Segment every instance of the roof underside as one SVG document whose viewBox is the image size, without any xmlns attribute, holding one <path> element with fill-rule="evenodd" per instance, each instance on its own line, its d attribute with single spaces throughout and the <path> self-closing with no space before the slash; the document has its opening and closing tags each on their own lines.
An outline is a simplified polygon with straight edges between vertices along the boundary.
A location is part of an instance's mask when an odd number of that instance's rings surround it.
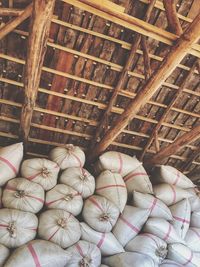
<svg viewBox="0 0 200 267">
<path fill-rule="evenodd" d="M 128 56 L 138 28 L 129 30 L 126 25 L 120 25 L 92 13 L 90 9 L 85 10 L 71 4 L 70 0 L 56 1 L 41 78 L 40 85 L 32 119 L 28 145 L 28 155 L 34 155 L 45 156 L 53 146 L 62 144 L 71 143 L 78 145 L 88 150 L 96 129 L 108 104 Z M 0 141 L 3 146 L 17 141 L 19 134 L 20 115 L 23 102 L 23 75 L 26 57 L 29 26 L 29 18 L 0 41 L 0 48 Z M 149 102 L 142 107 L 135 117 L 108 148 L 140 157 L 154 129 L 191 68 L 200 56 L 200 47 L 198 43 L 191 53 L 187 55 L 154 95 Z M 150 146 L 146 148 L 144 158 L 150 157 L 158 151 L 158 143 L 160 148 L 167 146 L 180 136 L 199 124 L 200 112 L 200 78 L 198 65 L 184 87 L 183 91 L 169 112 L 158 132 L 158 138 L 153 138 Z M 120 90 L 109 117 L 108 125 L 112 126 L 131 100 L 140 90 L 145 83 L 145 66 L 141 44 L 134 58 L 131 69 L 127 73 L 124 85 Z M 199 139 L 174 152 L 165 162 L 188 173 L 200 171 Z M 148 51 L 152 73 L 158 68 L 163 58 L 168 52 L 172 44 L 160 38 L 159 29 L 157 35 L 147 31 L 143 33 L 147 38 Z M 176 5 L 183 31 L 200 11 L 199 0 L 177 0 Z M 143 20 L 149 0 L 117 0 L 113 2 L 125 8 L 125 13 Z M 162 1 L 156 1 L 149 23 L 169 33 L 167 20 Z M 30 1 L 19 0 L 13 1 L 2 0 L 2 7 L 25 8 Z M 4 16 L 0 22 L 5 23 L 10 19 Z"/>
</svg>

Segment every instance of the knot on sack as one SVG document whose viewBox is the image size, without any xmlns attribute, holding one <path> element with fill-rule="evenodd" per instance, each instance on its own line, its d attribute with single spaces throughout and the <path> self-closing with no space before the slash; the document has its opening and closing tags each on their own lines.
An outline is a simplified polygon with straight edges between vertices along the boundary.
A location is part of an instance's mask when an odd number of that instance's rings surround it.
<svg viewBox="0 0 200 267">
<path fill-rule="evenodd" d="M 87 256 L 85 256 L 85 258 L 84 256 L 80 262 L 79 266 L 82 267 L 89 267 L 91 263 L 91 258 L 90 258 Z"/>
<path fill-rule="evenodd" d="M 46 167 L 43 167 L 41 173 L 41 175 L 45 178 L 47 178 L 49 174 L 50 173 Z"/>
<path fill-rule="evenodd" d="M 25 197 L 26 194 L 24 190 L 17 190 L 14 194 L 15 197 L 17 198 L 21 198 Z"/>
<path fill-rule="evenodd" d="M 68 152 L 69 153 L 70 153 L 74 152 L 75 148 L 73 144 L 68 144 L 67 146 L 66 144 L 66 148 Z"/>
<path fill-rule="evenodd" d="M 163 260 L 167 255 L 168 251 L 164 246 L 162 246 L 158 248 L 155 253 L 156 255 L 157 256 Z"/>
<path fill-rule="evenodd" d="M 69 201 L 73 199 L 73 195 L 71 194 L 69 194 L 65 196 L 64 199 L 64 200 Z"/>
<path fill-rule="evenodd" d="M 107 213 L 103 213 L 100 217 L 100 219 L 99 217 L 100 221 L 108 221 L 110 217 L 109 216 Z"/>
<path fill-rule="evenodd" d="M 62 218 L 58 219 L 57 223 L 60 227 L 65 228 L 67 224 L 67 219 L 65 218 Z"/>
<path fill-rule="evenodd" d="M 82 174 L 78 177 L 80 177 L 80 180 L 85 181 L 87 178 L 87 174 L 83 173 L 85 174 Z"/>
<path fill-rule="evenodd" d="M 15 222 L 10 222 L 7 228 L 7 229 L 9 233 L 10 237 L 15 238 L 16 238 L 16 229 Z"/>
</svg>

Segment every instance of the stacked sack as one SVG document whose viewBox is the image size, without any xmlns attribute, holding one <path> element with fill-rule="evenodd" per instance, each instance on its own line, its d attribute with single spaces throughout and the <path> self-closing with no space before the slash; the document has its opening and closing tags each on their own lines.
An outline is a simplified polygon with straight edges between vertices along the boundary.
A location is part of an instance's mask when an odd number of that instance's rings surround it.
<svg viewBox="0 0 200 267">
<path fill-rule="evenodd" d="M 0 162 L 3 171 L 0 175 L 0 208 L 0 266 L 11 267 L 17 266 L 24 267 L 44 266 L 49 267 L 93 267 L 104 266 L 124 267 L 133 266 L 141 267 L 173 266 L 200 267 L 200 202 L 199 193 L 194 185 L 189 179 L 172 167 L 168 166 L 159 166 L 152 176 L 153 187 L 147 173 L 141 163 L 136 158 L 114 151 L 107 152 L 100 156 L 94 171 L 96 178 L 84 168 L 85 160 L 85 154 L 79 147 L 71 145 L 55 148 L 50 152 L 49 159 L 35 158 L 22 161 L 23 157 L 23 150 L 22 143 L 0 149 Z M 11 155 L 14 150 L 15 157 Z"/>
</svg>

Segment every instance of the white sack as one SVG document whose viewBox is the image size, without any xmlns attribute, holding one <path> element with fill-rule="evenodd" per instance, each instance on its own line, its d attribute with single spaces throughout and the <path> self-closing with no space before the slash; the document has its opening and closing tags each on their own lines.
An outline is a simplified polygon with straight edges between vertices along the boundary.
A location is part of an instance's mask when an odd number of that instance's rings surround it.
<svg viewBox="0 0 200 267">
<path fill-rule="evenodd" d="M 0 244 L 0 267 L 4 267 L 3 266 L 10 253 L 8 247 L 7 249 L 4 245 Z"/>
<path fill-rule="evenodd" d="M 50 159 L 58 164 L 62 170 L 73 167 L 78 167 L 82 168 L 84 166 L 85 162 L 85 155 L 83 151 L 80 147 L 72 145 L 73 144 L 69 144 L 64 147 L 57 147 L 51 150 L 49 156 Z"/>
<path fill-rule="evenodd" d="M 172 243 L 181 242 L 179 243 L 184 243 L 184 241 L 180 238 L 178 234 L 174 228 L 169 222 L 164 219 L 158 218 L 149 218 L 146 223 L 143 230 L 145 232 L 155 235 L 163 240 L 169 244 Z"/>
<path fill-rule="evenodd" d="M 4 267 L 59 267 L 65 267 L 68 262 L 70 258 L 70 255 L 60 247 L 57 245 L 51 242 L 43 240 L 34 240 L 25 245 L 20 247 L 13 252 L 6 263 Z"/>
<path fill-rule="evenodd" d="M 67 185 L 63 184 L 59 184 L 54 187 L 54 188 L 47 192 L 46 193 L 46 197 L 45 204 L 48 209 L 62 209 L 71 213 L 75 216 L 77 216 L 81 212 L 83 204 L 83 200 L 81 195 L 75 190 L 71 187 Z"/>
<path fill-rule="evenodd" d="M 127 200 L 127 191 L 126 186 L 121 175 L 118 173 L 112 173 L 111 171 L 107 170 L 106 170 L 99 175 L 96 180 L 96 194 L 100 195 L 107 198 L 108 199 L 112 202 L 119 208 L 120 212 L 122 212 L 126 204 Z"/>
<path fill-rule="evenodd" d="M 95 168 L 96 168 L 96 173 L 98 174 L 103 171 L 105 170 L 109 170 L 120 174 L 124 177 L 125 176 L 142 164 L 142 163 L 138 161 L 136 157 L 132 157 L 128 155 L 119 152 L 113 151 L 109 151 L 104 153 L 99 157 L 98 163 L 97 161 Z"/>
<path fill-rule="evenodd" d="M 119 210 L 112 202 L 105 198 L 100 196 L 96 196 L 94 195 L 90 197 L 85 201 L 82 213 L 83 218 L 86 223 L 95 230 L 101 232 L 110 232 L 115 224 L 119 216 Z"/>
<path fill-rule="evenodd" d="M 196 211 L 192 213 L 191 216 L 191 223 L 190 221 L 191 225 L 189 226 L 193 227 L 200 228 L 200 211 Z"/>
<path fill-rule="evenodd" d="M 66 248 L 76 243 L 80 239 L 81 233 L 79 221 L 71 214 L 66 211 L 62 210 L 57 210 L 53 209 L 55 210 L 48 210 L 40 214 L 39 220 L 38 233 L 41 238 L 46 240 L 51 241 L 59 245 L 63 248 Z"/>
<path fill-rule="evenodd" d="M 142 165 L 141 165 L 138 167 L 123 178 L 127 188 L 128 194 L 132 196 L 132 192 L 135 191 L 141 192 L 144 193 L 148 193 L 153 194 L 152 184 L 146 171 Z"/>
<path fill-rule="evenodd" d="M 176 231 L 183 240 L 189 228 L 190 223 L 191 211 L 191 207 L 188 199 L 184 199 L 169 207 L 173 217 L 173 221 L 171 223 Z"/>
<path fill-rule="evenodd" d="M 82 240 L 81 240 L 66 250 L 71 255 L 70 260 L 67 266 L 72 267 L 76 267 L 80 266 L 87 267 L 99 267 L 101 263 L 101 254 L 100 250 L 95 244 Z"/>
<path fill-rule="evenodd" d="M 194 254 L 191 249 L 190 249 L 186 246 L 182 244 L 176 243 L 172 244 L 171 243 L 168 247 L 168 254 L 167 258 L 176 262 L 177 262 L 183 266 L 190 267 L 198 267 L 200 266 L 200 262 L 199 260 Z"/>
<path fill-rule="evenodd" d="M 0 243 L 4 245 L 9 248 L 13 248 L 18 247 L 28 242 L 29 241 L 34 239 L 36 235 L 38 223 L 38 220 L 36 216 L 32 213 L 17 210 L 13 209 L 1 209 L 0 212 Z"/>
<path fill-rule="evenodd" d="M 160 263 L 160 267 L 184 267 L 182 265 L 174 261 L 167 259 L 165 259 L 161 265 Z"/>
<path fill-rule="evenodd" d="M 55 162 L 48 160 L 44 158 L 33 158 L 35 159 L 30 159 L 26 160 L 22 163 L 21 170 L 22 177 L 26 178 L 31 181 L 35 182 L 41 185 L 44 189 L 45 190 L 49 190 L 55 186 L 56 185 L 59 171 L 59 167 Z"/>
<path fill-rule="evenodd" d="M 0 171 L 1 169 L 0 176 L 0 186 L 4 185 L 7 181 L 11 179 L 16 177 L 19 171 L 20 166 L 23 156 L 23 143 L 17 143 L 12 145 L 1 148 L 0 149 Z"/>
<path fill-rule="evenodd" d="M 200 228 L 194 228 L 190 227 L 185 237 L 185 240 L 187 245 L 191 250 L 195 252 L 199 252 L 200 254 Z"/>
<path fill-rule="evenodd" d="M 126 205 L 123 212 L 122 213 L 117 221 L 116 225 L 114 227 L 112 232 L 123 247 L 133 238 L 140 232 L 143 226 L 147 220 L 149 215 L 149 210 L 147 209 L 143 209 Z"/>
<path fill-rule="evenodd" d="M 11 208 L 30 212 L 35 213 L 39 212 L 42 208 L 44 203 L 44 190 L 41 185 L 38 184 L 27 180 L 28 179 L 22 178 L 14 178 L 8 182 L 3 192 L 2 202 L 5 208 Z"/>
<path fill-rule="evenodd" d="M 120 243 L 119 243 L 115 237 L 111 232 L 107 233 L 101 233 L 96 231 L 91 228 L 85 223 L 82 222 L 81 225 L 81 239 L 85 240 L 86 241 L 91 242 L 97 245 L 97 246 L 101 251 L 102 255 L 105 256 L 113 255 L 119 253 L 124 252 L 124 250 Z"/>
<path fill-rule="evenodd" d="M 175 186 L 168 184 L 162 183 L 164 184 L 155 185 L 153 188 L 154 193 L 156 197 L 162 201 L 168 206 L 172 205 L 186 198 L 192 197 L 193 195 L 192 193 L 177 186 Z"/>
<path fill-rule="evenodd" d="M 81 194 L 83 198 L 86 198 L 90 196 L 94 193 L 95 187 L 95 180 L 93 176 L 86 170 L 82 168 L 72 167 L 73 168 L 69 168 L 62 172 L 60 179 L 60 183 L 62 183 L 70 186 Z"/>
<path fill-rule="evenodd" d="M 167 243 L 161 239 L 154 235 L 146 233 L 142 233 L 130 240 L 125 247 L 125 251 L 132 252 L 136 252 L 150 256 L 155 262 L 157 264 L 161 264 L 166 256 L 167 256 Z"/>
<path fill-rule="evenodd" d="M 154 263 L 154 262 L 151 257 L 147 256 L 149 255 L 144 255 L 139 253 L 133 252 L 124 252 L 126 253 L 122 253 L 109 257 L 103 258 L 102 262 L 106 264 L 110 267 L 158 267 L 158 265 Z"/>
<path fill-rule="evenodd" d="M 2 207 L 2 188 L 0 188 L 0 210 Z"/>
<path fill-rule="evenodd" d="M 198 195 L 194 195 L 196 196 L 191 197 L 188 199 L 190 203 L 192 213 L 194 211 L 200 211 L 200 197 Z"/>
<path fill-rule="evenodd" d="M 175 168 L 171 166 L 165 165 L 160 165 L 162 166 L 158 166 L 155 170 L 155 172 L 152 176 L 152 178 L 153 182 L 160 183 L 165 183 L 180 187 L 181 188 L 185 189 L 193 187 L 195 187 L 195 186 L 191 180 L 178 170 Z"/>
<path fill-rule="evenodd" d="M 150 210 L 150 214 L 149 217 L 157 217 L 162 218 L 168 220 L 172 220 L 173 218 L 171 213 L 168 207 L 160 200 L 149 194 L 145 194 L 138 192 L 134 191 L 133 194 L 133 205 L 140 208 L 145 208 Z"/>
</svg>

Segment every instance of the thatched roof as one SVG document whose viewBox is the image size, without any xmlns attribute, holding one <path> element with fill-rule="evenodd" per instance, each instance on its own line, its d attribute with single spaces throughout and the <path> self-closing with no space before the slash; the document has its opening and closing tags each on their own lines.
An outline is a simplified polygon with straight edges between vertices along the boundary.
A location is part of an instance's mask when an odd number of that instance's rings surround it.
<svg viewBox="0 0 200 267">
<path fill-rule="evenodd" d="M 53 146 L 73 143 L 83 147 L 91 160 L 107 149 L 118 150 L 138 157 L 150 164 L 168 163 L 187 173 L 198 173 L 200 169 L 200 77 L 199 73 L 200 43 L 200 9 L 199 0 L 165 0 L 161 1 L 139 0 L 57 0 L 53 9 L 54 0 L 35 0 L 33 7 L 31 1 L 21 0 L 3 1 L 0 10 L 1 21 L 0 82 L 1 93 L 0 106 L 0 137 L 1 145 L 11 144 L 21 138 L 25 142 L 28 156 L 45 156 Z"/>
</svg>

